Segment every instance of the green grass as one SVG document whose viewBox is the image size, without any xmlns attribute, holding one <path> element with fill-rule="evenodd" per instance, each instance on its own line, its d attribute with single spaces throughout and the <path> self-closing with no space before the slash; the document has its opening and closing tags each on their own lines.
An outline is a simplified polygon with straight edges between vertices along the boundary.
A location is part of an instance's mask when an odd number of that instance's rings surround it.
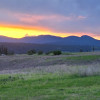
<svg viewBox="0 0 100 100">
<path fill-rule="evenodd" d="M 31 74 L 33 75 L 28 74 L 26 75 L 0 75 L 0 100 L 100 100 L 100 76 L 83 77 L 75 76 L 69 76 L 65 74 L 60 75 L 56 74 Z"/>
<path fill-rule="evenodd" d="M 75 55 L 75 53 L 65 52 L 63 52 L 62 55 Z"/>
<path fill-rule="evenodd" d="M 85 55 L 83 56 L 79 56 L 67 57 L 64 59 L 71 60 L 84 60 L 82 61 L 87 60 L 95 60 L 100 59 L 100 55 Z"/>
</svg>

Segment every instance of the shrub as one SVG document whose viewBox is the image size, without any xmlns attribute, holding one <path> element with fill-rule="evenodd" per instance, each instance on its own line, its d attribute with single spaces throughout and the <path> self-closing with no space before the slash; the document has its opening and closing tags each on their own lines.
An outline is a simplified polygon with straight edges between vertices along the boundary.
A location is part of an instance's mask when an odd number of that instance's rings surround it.
<svg viewBox="0 0 100 100">
<path fill-rule="evenodd" d="M 9 50 L 8 55 L 14 55 L 14 51 L 10 51 Z"/>
<path fill-rule="evenodd" d="M 43 51 L 38 51 L 38 55 L 42 55 L 43 53 Z"/>
<path fill-rule="evenodd" d="M 3 46 L 1 46 L 0 49 L 0 55 L 4 54 L 7 55 L 8 55 L 8 48 Z"/>
<path fill-rule="evenodd" d="M 57 55 L 61 55 L 63 53 L 59 50 L 57 50 L 52 52 L 54 53 L 52 54 Z"/>
<path fill-rule="evenodd" d="M 48 55 L 51 53 L 47 52 L 44 54 Z"/>
<path fill-rule="evenodd" d="M 81 50 L 80 48 L 80 52 L 83 52 L 82 48 Z"/>
<path fill-rule="evenodd" d="M 36 52 L 35 50 L 31 50 L 27 52 L 28 55 L 32 55 L 37 53 Z"/>
<path fill-rule="evenodd" d="M 52 53 L 51 50 L 50 52 L 47 52 L 44 54 L 48 55 Z"/>
<path fill-rule="evenodd" d="M 95 51 L 95 47 L 93 45 L 92 51 L 93 49 L 93 53 Z"/>
</svg>

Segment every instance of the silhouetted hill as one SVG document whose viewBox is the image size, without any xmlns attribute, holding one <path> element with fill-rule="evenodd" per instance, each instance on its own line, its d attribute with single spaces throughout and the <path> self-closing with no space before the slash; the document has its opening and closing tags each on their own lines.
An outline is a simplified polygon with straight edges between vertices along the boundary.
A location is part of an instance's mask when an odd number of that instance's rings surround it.
<svg viewBox="0 0 100 100">
<path fill-rule="evenodd" d="M 71 36 L 64 38 L 62 39 L 64 40 L 58 41 L 52 44 L 66 45 L 82 45 L 80 46 L 84 45 L 95 46 L 100 46 L 100 40 L 97 40 L 89 36 L 85 35 L 80 37 L 75 36 Z"/>
<path fill-rule="evenodd" d="M 0 42 L 9 42 L 24 43 L 28 43 L 43 44 L 47 44 L 62 45 L 83 45 L 96 46 L 100 46 L 100 40 L 97 40 L 91 37 L 86 35 L 79 37 L 75 36 L 71 36 L 63 38 L 55 36 L 47 35 L 41 35 L 39 36 L 29 37 L 19 38 L 21 39 L 12 38 L 1 36 L 0 37 Z"/>
<path fill-rule="evenodd" d="M 63 38 L 54 36 L 48 35 L 39 35 L 41 36 L 30 37 L 26 37 L 19 39 L 20 42 L 31 43 L 39 43 L 40 44 L 51 43 L 62 40 L 62 39 Z"/>
<path fill-rule="evenodd" d="M 100 40 L 97 40 L 91 37 L 86 35 L 79 37 L 75 36 L 71 36 L 63 38 L 54 36 L 46 35 L 40 35 L 42 36 L 30 37 L 26 37 L 19 39 L 6 37 L 4 36 L 0 36 L 0 46 L 2 46 L 2 45 L 6 47 L 11 51 L 14 51 L 16 53 L 25 53 L 29 50 L 34 49 L 39 50 L 43 50 L 45 52 L 53 50 L 59 50 L 64 51 L 75 52 L 79 52 L 81 48 L 84 51 L 91 51 L 93 48 L 94 46 L 96 50 L 100 50 Z"/>
</svg>

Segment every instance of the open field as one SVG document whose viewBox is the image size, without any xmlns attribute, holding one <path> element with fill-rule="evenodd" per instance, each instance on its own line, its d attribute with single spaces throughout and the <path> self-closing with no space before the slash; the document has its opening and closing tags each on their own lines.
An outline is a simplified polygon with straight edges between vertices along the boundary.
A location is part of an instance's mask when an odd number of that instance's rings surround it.
<svg viewBox="0 0 100 100">
<path fill-rule="evenodd" d="M 0 96 L 1 96 L 0 100 L 100 100 L 100 78 L 99 76 L 85 77 L 84 78 L 76 76 L 72 76 L 53 74 L 42 74 L 44 75 L 36 74 L 27 74 L 25 75 L 18 75 L 14 76 L 5 75 L 7 76 L 1 75 L 0 78 Z"/>
<path fill-rule="evenodd" d="M 66 53 L 62 55 L 58 56 L 51 56 L 43 55 L 39 56 L 35 55 L 30 56 L 28 55 L 24 55 L 4 56 L 0 56 L 0 100 L 100 100 L 100 52 L 88 52 L 84 53 Z"/>
<path fill-rule="evenodd" d="M 41 56 L 37 55 L 31 55 L 33 56 L 27 55 L 22 55 L 6 56 L 0 56 L 0 71 L 7 70 L 14 70 L 19 69 L 19 70 L 27 68 L 33 68 L 45 66 L 48 67 L 46 66 L 63 65 L 70 66 L 74 65 L 72 66 L 85 65 L 90 65 L 88 64 L 94 65 L 92 64 L 96 65 L 100 63 L 100 52 L 88 52 L 84 53 L 74 53 L 68 54 L 70 53 L 66 54 L 66 53 L 62 55 L 58 56 L 54 56 L 40 55 Z"/>
</svg>

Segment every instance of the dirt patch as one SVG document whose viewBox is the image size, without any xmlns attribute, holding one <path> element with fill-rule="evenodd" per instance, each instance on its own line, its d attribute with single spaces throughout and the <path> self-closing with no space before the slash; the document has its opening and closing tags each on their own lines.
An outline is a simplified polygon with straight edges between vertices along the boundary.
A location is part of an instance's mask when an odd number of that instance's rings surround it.
<svg viewBox="0 0 100 100">
<path fill-rule="evenodd" d="M 22 55 L 6 56 L 0 56 L 0 71 L 7 70 L 14 70 L 26 68 L 34 68 L 39 66 L 43 66 L 58 65 L 62 65 L 64 64 L 68 66 L 75 65 L 73 66 L 82 65 L 94 64 L 96 63 L 100 64 L 100 59 L 93 60 L 87 61 L 89 60 L 85 61 L 80 61 L 64 59 L 64 58 L 69 57 L 81 56 L 86 55 L 100 55 L 100 52 L 94 52 L 90 53 L 79 53 L 79 54 L 77 53 L 73 55 L 68 55 L 52 56 L 37 56 L 31 55 L 33 56 L 26 55 Z"/>
</svg>

